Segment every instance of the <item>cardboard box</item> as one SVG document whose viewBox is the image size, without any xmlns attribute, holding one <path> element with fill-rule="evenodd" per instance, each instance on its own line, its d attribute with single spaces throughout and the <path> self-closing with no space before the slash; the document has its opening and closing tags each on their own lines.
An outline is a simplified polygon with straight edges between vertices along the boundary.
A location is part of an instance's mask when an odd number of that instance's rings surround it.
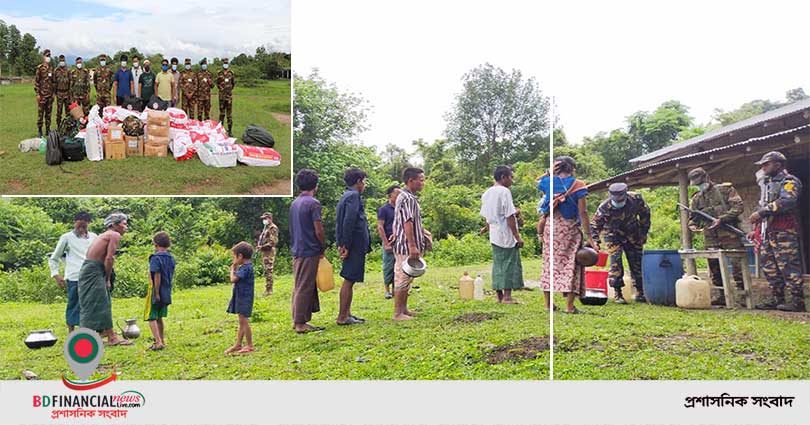
<svg viewBox="0 0 810 425">
<path fill-rule="evenodd" d="M 140 136 L 125 136 L 125 142 L 127 147 L 126 152 L 127 156 L 144 156 L 144 139 Z"/>
<path fill-rule="evenodd" d="M 169 140 L 168 136 L 156 136 L 150 133 L 146 138 L 146 144 L 168 146 L 169 144 Z"/>
<path fill-rule="evenodd" d="M 167 145 L 155 145 L 147 143 L 144 147 L 144 156 L 151 157 L 165 157 L 168 155 L 167 150 Z"/>
<path fill-rule="evenodd" d="M 117 141 L 111 142 L 106 140 L 104 144 L 104 149 L 105 159 L 110 160 L 126 159 L 126 144 L 123 140 L 121 141 Z"/>
<path fill-rule="evenodd" d="M 147 124 L 152 125 L 163 125 L 168 126 L 170 121 L 170 116 L 168 111 L 162 111 L 150 110 L 147 115 Z"/>
<path fill-rule="evenodd" d="M 170 133 L 170 128 L 167 124 L 166 126 L 149 124 L 146 133 L 152 136 L 168 137 Z"/>
<path fill-rule="evenodd" d="M 105 138 L 105 142 L 124 142 L 124 133 L 123 129 L 121 125 L 109 125 Z"/>
</svg>

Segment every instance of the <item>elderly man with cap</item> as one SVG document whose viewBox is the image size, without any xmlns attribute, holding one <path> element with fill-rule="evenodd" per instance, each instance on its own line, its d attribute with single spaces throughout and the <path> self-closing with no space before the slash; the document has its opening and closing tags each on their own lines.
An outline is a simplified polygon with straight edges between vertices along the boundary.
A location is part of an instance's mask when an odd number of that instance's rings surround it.
<svg viewBox="0 0 810 425">
<path fill-rule="evenodd" d="M 604 232 L 607 251 L 610 257 L 609 285 L 615 290 L 615 303 L 627 304 L 622 292 L 624 272 L 622 261 L 622 251 L 627 258 L 636 291 L 635 302 L 645 302 L 641 269 L 643 246 L 646 242 L 651 222 L 650 218 L 651 214 L 650 208 L 639 193 L 629 192 L 626 183 L 614 183 L 609 186 L 609 198 L 600 204 L 592 220 L 591 233 L 593 240 L 599 245 L 600 235 Z"/>
<path fill-rule="evenodd" d="M 214 86 L 214 79 L 208 68 L 207 58 L 203 58 L 200 62 L 201 70 L 197 72 L 197 86 L 195 98 L 197 109 L 197 120 L 201 121 L 210 119 L 211 99 L 211 90 Z"/>
<path fill-rule="evenodd" d="M 785 169 L 786 158 L 781 152 L 773 151 L 765 154 L 756 164 L 761 166 L 761 172 L 765 175 L 767 184 L 764 203 L 748 219 L 759 231 L 760 244 L 759 249 L 762 270 L 772 291 L 771 296 L 755 307 L 759 309 L 775 309 L 792 312 L 805 312 L 802 270 L 800 255 L 800 244 L 798 230 L 800 226 L 798 201 L 802 188 L 802 182 Z M 790 290 L 790 301 L 785 300 L 785 285 Z"/>
<path fill-rule="evenodd" d="M 740 222 L 739 217 L 744 208 L 743 200 L 730 183 L 714 183 L 703 168 L 695 168 L 688 173 L 689 182 L 699 189 L 693 196 L 690 203 L 690 209 L 705 213 L 715 218 L 711 223 L 694 214 L 690 216 L 688 227 L 693 232 L 704 232 L 705 249 L 731 249 L 740 250 L 744 249 L 743 243 L 740 236 L 722 227 L 722 222 L 738 228 Z M 722 288 L 722 281 L 719 260 L 709 258 L 708 263 L 713 285 Z M 743 282 L 741 264 L 739 257 L 731 260 L 732 266 L 732 274 L 738 288 L 743 289 Z M 721 292 L 713 292 L 712 305 L 725 305 L 725 300 Z"/>
<path fill-rule="evenodd" d="M 87 115 L 90 107 L 90 73 L 84 66 L 83 61 L 81 57 L 77 57 L 75 63 L 75 68 L 70 71 L 70 89 L 73 101 L 82 106 L 84 114 Z"/>
<path fill-rule="evenodd" d="M 45 123 L 46 133 L 50 132 L 52 107 L 55 88 L 55 84 L 53 71 L 50 65 L 51 53 L 49 49 L 43 50 L 43 62 L 36 67 L 34 82 L 34 87 L 38 105 L 37 124 L 39 137 L 43 137 L 42 128 L 44 119 Z"/>
<path fill-rule="evenodd" d="M 279 235 L 279 229 L 273 222 L 273 215 L 269 212 L 264 212 L 261 217 L 264 227 L 257 241 L 257 247 L 262 253 L 263 266 L 266 282 L 266 287 L 264 295 L 272 295 L 273 291 L 273 271 Z"/>
<path fill-rule="evenodd" d="M 93 78 L 97 95 L 96 102 L 99 107 L 99 113 L 102 113 L 103 109 L 111 104 L 111 92 L 114 75 L 112 69 L 107 64 L 107 58 L 105 54 L 101 54 L 99 57 L 99 67 L 96 68 Z"/>
<path fill-rule="evenodd" d="M 234 74 L 229 68 L 229 58 L 222 58 L 223 69 L 218 72 L 216 83 L 218 88 L 219 102 L 219 120 L 224 126 L 225 118 L 229 121 L 227 127 L 229 136 L 233 137 L 232 126 L 232 91 L 236 84 Z"/>
<path fill-rule="evenodd" d="M 191 58 L 185 58 L 184 70 L 180 71 L 180 78 L 179 82 L 182 92 L 181 94 L 182 98 L 181 109 L 183 109 L 192 120 L 195 116 L 195 111 L 196 103 L 195 96 L 197 88 L 197 73 L 192 69 Z"/>
<path fill-rule="evenodd" d="M 95 330 L 108 338 L 108 345 L 131 345 L 131 342 L 118 337 L 113 329 L 111 306 L 111 294 L 114 274 L 113 270 L 116 252 L 119 246 L 121 237 L 128 229 L 127 216 L 119 211 L 109 215 L 104 221 L 106 231 L 100 235 L 92 242 L 87 250 L 86 256 L 79 273 L 78 290 L 78 295 L 80 307 L 80 326 Z"/>
<path fill-rule="evenodd" d="M 56 99 L 56 122 L 57 126 L 61 123 L 63 115 L 67 116 L 69 114 L 70 94 L 70 74 L 66 64 L 64 55 L 59 55 L 59 60 L 56 68 L 54 71 L 54 79 Z"/>
</svg>

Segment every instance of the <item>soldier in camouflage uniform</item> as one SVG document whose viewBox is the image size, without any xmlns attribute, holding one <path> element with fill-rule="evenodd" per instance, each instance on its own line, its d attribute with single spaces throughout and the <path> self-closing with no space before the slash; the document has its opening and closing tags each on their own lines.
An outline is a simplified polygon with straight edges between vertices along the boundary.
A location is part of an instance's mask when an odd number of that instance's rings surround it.
<svg viewBox="0 0 810 425">
<path fill-rule="evenodd" d="M 714 184 L 703 168 L 695 168 L 689 172 L 688 177 L 691 184 L 698 187 L 699 191 L 694 194 L 691 200 L 690 209 L 712 215 L 716 220 L 707 224 L 704 219 L 694 214 L 690 216 L 688 227 L 693 232 L 704 232 L 704 244 L 706 249 L 726 249 L 743 250 L 744 246 L 740 236 L 720 227 L 721 223 L 725 223 L 735 227 L 739 227 L 739 215 L 743 213 L 744 205 L 742 199 L 730 183 Z M 717 287 L 723 287 L 719 261 L 715 259 L 709 259 L 708 264 L 713 285 Z M 731 259 L 733 277 L 738 289 L 743 289 L 743 280 L 740 258 Z M 725 298 L 715 291 L 716 296 L 712 297 L 712 305 L 725 305 Z"/>
<path fill-rule="evenodd" d="M 203 58 L 200 63 L 202 69 L 197 72 L 197 88 L 195 96 L 196 105 L 198 110 L 197 115 L 197 119 L 201 121 L 210 119 L 211 99 L 211 90 L 214 86 L 214 80 L 212 74 L 207 69 L 207 59 Z"/>
<path fill-rule="evenodd" d="M 196 105 L 195 96 L 198 84 L 196 72 L 191 69 L 191 58 L 185 58 L 184 65 L 184 70 L 180 72 L 180 80 L 179 82 L 182 93 L 182 98 L 181 109 L 183 109 L 192 120 L 195 116 L 195 109 Z"/>
<path fill-rule="evenodd" d="M 37 65 L 35 73 L 34 84 L 38 107 L 37 124 L 39 137 L 42 137 L 43 117 L 45 122 L 46 133 L 50 132 L 52 107 L 55 85 L 53 71 L 50 65 L 51 54 L 49 48 L 43 51 L 43 63 Z"/>
<path fill-rule="evenodd" d="M 609 285 L 615 289 L 615 302 L 621 304 L 627 304 L 622 293 L 624 271 L 622 261 L 622 251 L 626 255 L 635 287 L 637 292 L 635 300 L 639 302 L 645 302 L 641 269 L 643 249 L 651 223 L 650 218 L 651 214 L 650 209 L 639 193 L 629 192 L 626 183 L 615 183 L 609 186 L 609 198 L 600 204 L 591 222 L 591 236 L 599 248 L 600 236 L 604 231 L 606 248 L 610 258 Z"/>
<path fill-rule="evenodd" d="M 76 57 L 76 67 L 70 71 L 70 88 L 73 101 L 82 106 L 84 114 L 87 115 L 90 107 L 90 78 L 89 71 L 83 67 L 83 62 L 81 57 Z"/>
<path fill-rule="evenodd" d="M 224 120 L 227 116 L 228 123 L 227 127 L 229 136 L 233 137 L 232 130 L 232 91 L 235 86 L 235 77 L 233 73 L 229 68 L 229 61 L 227 57 L 222 60 L 223 64 L 223 69 L 218 73 L 216 81 L 219 95 L 219 121 L 224 124 Z"/>
<path fill-rule="evenodd" d="M 802 188 L 802 183 L 798 178 L 788 173 L 785 168 L 786 158 L 782 153 L 774 151 L 765 154 L 757 163 L 768 178 L 766 203 L 758 208 L 748 219 L 756 227 L 766 223 L 766 231 L 760 232 L 761 240 L 759 251 L 762 269 L 773 294 L 766 300 L 755 307 L 759 309 L 776 309 L 784 311 L 799 312 L 806 311 L 803 288 L 802 268 L 800 256 L 798 201 Z M 785 302 L 785 285 L 790 290 L 790 302 Z"/>
<path fill-rule="evenodd" d="M 94 75 L 94 84 L 97 94 L 96 103 L 99 105 L 100 109 L 99 113 L 101 113 L 105 107 L 111 105 L 111 93 L 113 78 L 113 72 L 110 67 L 107 66 L 107 60 L 106 55 L 103 54 L 99 56 L 100 66 L 96 68 Z"/>
<path fill-rule="evenodd" d="M 71 101 L 70 90 L 70 74 L 65 62 L 65 56 L 60 54 L 57 68 L 53 71 L 54 77 L 56 100 L 57 108 L 56 121 L 57 125 L 62 122 L 63 114 L 63 110 L 66 117 L 69 113 L 69 105 Z"/>
<path fill-rule="evenodd" d="M 264 295 L 272 295 L 273 291 L 273 271 L 276 252 L 276 247 L 278 243 L 279 231 L 278 227 L 272 221 L 273 215 L 266 211 L 261 217 L 263 221 L 264 227 L 257 242 L 257 248 L 261 251 L 266 282 L 266 287 Z"/>
</svg>

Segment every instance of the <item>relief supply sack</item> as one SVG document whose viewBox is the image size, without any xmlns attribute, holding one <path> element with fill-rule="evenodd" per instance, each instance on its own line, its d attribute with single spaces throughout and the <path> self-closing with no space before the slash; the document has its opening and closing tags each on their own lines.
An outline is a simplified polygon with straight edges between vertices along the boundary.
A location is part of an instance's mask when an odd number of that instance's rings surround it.
<svg viewBox="0 0 810 425">
<path fill-rule="evenodd" d="M 236 145 L 239 150 L 237 160 L 242 163 L 251 166 L 279 166 L 281 163 L 281 157 L 279 153 L 272 148 L 243 145 Z"/>
<path fill-rule="evenodd" d="M 85 144 L 85 149 L 86 157 L 91 161 L 100 161 L 104 159 L 103 143 L 102 138 L 101 130 L 95 122 L 91 120 L 88 124 L 86 129 Z"/>
</svg>

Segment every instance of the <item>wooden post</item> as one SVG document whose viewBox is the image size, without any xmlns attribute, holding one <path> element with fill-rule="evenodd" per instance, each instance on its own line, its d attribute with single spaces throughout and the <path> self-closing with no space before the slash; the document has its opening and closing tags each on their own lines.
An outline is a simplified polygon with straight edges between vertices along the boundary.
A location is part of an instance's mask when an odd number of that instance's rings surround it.
<svg viewBox="0 0 810 425">
<path fill-rule="evenodd" d="M 680 212 L 680 219 L 682 243 L 682 249 L 687 250 L 693 248 L 692 241 L 692 235 L 688 227 L 688 223 L 689 219 L 688 212 L 681 208 L 679 208 Z M 687 171 L 683 169 L 678 171 L 679 195 L 679 202 L 684 205 L 689 205 L 688 190 L 688 182 Z M 689 275 L 697 275 L 696 263 L 694 259 L 688 259 L 685 261 L 686 265 L 686 273 Z"/>
</svg>

